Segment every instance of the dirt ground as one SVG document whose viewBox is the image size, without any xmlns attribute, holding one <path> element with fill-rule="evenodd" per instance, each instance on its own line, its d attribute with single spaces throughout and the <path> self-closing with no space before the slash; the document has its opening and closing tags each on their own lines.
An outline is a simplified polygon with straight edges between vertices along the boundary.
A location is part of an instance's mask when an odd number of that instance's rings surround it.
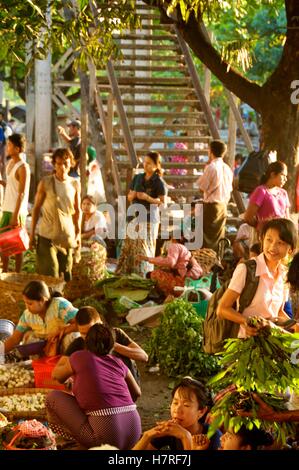
<svg viewBox="0 0 299 470">
<path fill-rule="evenodd" d="M 141 417 L 142 425 L 142 430 L 144 431 L 154 426 L 157 421 L 163 420 L 169 418 L 169 408 L 171 397 L 171 390 L 169 387 L 171 380 L 160 372 L 149 372 L 150 368 L 148 364 L 138 362 L 138 367 L 141 377 L 141 386 L 142 394 L 137 403 L 138 410 Z M 119 325 L 133 340 L 146 349 L 146 342 L 151 334 L 151 329 L 146 327 L 127 327 L 123 325 Z"/>
</svg>

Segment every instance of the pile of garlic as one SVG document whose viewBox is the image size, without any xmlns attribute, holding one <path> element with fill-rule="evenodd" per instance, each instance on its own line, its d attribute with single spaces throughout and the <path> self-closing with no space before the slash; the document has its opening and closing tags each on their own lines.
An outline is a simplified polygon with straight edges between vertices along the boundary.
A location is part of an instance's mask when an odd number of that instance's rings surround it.
<svg viewBox="0 0 299 470">
<path fill-rule="evenodd" d="M 27 387 L 34 384 L 34 370 L 29 370 L 25 368 L 20 365 L 16 364 L 17 365 L 12 365 L 8 367 L 4 365 L 0 365 L 0 388 Z"/>
<path fill-rule="evenodd" d="M 31 394 L 23 394 L 19 395 L 15 394 L 7 396 L 0 397 L 0 409 L 7 412 L 22 411 L 37 411 L 45 408 L 45 394 L 41 393 L 33 393 Z"/>
</svg>

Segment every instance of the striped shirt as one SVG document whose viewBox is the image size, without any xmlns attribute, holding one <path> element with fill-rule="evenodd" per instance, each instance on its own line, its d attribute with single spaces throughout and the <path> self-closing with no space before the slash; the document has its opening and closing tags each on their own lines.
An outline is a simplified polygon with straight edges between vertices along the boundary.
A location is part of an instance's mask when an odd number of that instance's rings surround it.
<svg viewBox="0 0 299 470">
<path fill-rule="evenodd" d="M 23 312 L 17 325 L 16 329 L 22 333 L 32 330 L 36 336 L 42 339 L 46 338 L 49 335 L 53 334 L 58 331 L 67 324 L 75 317 L 78 310 L 67 300 L 61 297 L 54 297 L 51 302 L 46 312 L 44 319 L 43 319 L 37 314 L 33 314 L 27 309 Z"/>
</svg>

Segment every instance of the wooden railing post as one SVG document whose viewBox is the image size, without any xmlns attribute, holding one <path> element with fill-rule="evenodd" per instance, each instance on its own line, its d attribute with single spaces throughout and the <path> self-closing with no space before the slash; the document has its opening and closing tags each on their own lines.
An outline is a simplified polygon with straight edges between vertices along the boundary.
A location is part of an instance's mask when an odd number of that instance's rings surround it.
<svg viewBox="0 0 299 470">
<path fill-rule="evenodd" d="M 208 104 L 203 90 L 200 83 L 197 72 L 192 59 L 190 51 L 188 47 L 181 34 L 176 26 L 174 26 L 175 31 L 182 51 L 184 55 L 191 79 L 192 80 L 196 95 L 200 103 L 201 108 L 204 113 L 213 139 L 219 139 L 220 135 L 216 125 L 210 108 Z"/>
<path fill-rule="evenodd" d="M 127 117 L 123 103 L 117 80 L 114 70 L 113 64 L 110 59 L 107 64 L 107 71 L 111 89 L 115 100 L 118 113 L 123 133 L 125 145 L 129 159 L 133 168 L 137 166 L 138 161 L 133 142 L 128 122 Z"/>
</svg>

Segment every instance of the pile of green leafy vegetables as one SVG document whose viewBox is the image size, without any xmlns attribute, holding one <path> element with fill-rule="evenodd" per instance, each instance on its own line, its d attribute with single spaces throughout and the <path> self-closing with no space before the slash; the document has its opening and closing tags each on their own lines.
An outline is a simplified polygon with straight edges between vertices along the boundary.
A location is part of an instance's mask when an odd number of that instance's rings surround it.
<svg viewBox="0 0 299 470">
<path fill-rule="evenodd" d="M 258 418 L 258 405 L 252 396 L 253 392 L 258 394 L 267 405 L 271 406 L 274 410 L 281 411 L 286 409 L 287 401 L 287 389 L 299 393 L 299 368 L 296 361 L 292 361 L 295 346 L 299 337 L 299 334 L 291 334 L 277 328 L 272 328 L 264 319 L 257 317 L 251 317 L 248 321 L 249 325 L 258 328 L 258 335 L 242 339 L 231 339 L 227 340 L 221 357 L 219 361 L 222 370 L 209 380 L 208 384 L 216 391 L 227 389 L 227 393 L 222 393 L 211 411 L 212 423 L 209 429 L 210 436 L 222 425 L 225 430 L 232 429 L 236 434 L 243 424 L 249 429 L 255 427 L 270 431 L 274 434 L 279 442 L 285 443 L 288 436 L 294 435 L 295 431 L 294 423 L 284 422 L 280 423 L 263 420 Z M 239 410 L 252 412 L 252 417 L 244 417 L 237 414 Z"/>
<path fill-rule="evenodd" d="M 153 329 L 149 344 L 150 363 L 159 363 L 160 368 L 168 377 L 178 377 L 188 375 L 203 379 L 211 376 L 219 369 L 218 364 L 218 358 L 204 353 L 202 348 L 203 334 L 203 319 L 196 312 L 191 303 L 179 298 L 167 304 L 160 321 L 160 325 Z"/>
</svg>

